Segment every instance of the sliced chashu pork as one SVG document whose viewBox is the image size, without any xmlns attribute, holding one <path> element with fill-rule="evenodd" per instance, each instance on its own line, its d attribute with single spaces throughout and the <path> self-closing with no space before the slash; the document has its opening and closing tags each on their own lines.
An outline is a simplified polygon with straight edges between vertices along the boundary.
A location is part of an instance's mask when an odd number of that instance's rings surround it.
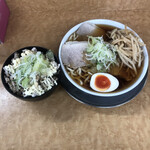
<svg viewBox="0 0 150 150">
<path fill-rule="evenodd" d="M 73 68 L 76 68 L 86 66 L 86 62 L 85 62 L 83 57 L 83 53 L 86 49 L 88 45 L 88 42 L 86 41 L 68 41 L 70 42 L 66 42 L 62 47 L 62 51 L 61 54 L 62 60 L 64 64 L 65 65 L 69 66 Z"/>
<path fill-rule="evenodd" d="M 87 35 L 97 37 L 95 36 L 100 36 L 105 35 L 105 31 L 101 28 L 94 24 L 89 22 L 86 22 L 82 24 L 79 28 L 76 33 L 80 36 L 86 36 Z"/>
</svg>

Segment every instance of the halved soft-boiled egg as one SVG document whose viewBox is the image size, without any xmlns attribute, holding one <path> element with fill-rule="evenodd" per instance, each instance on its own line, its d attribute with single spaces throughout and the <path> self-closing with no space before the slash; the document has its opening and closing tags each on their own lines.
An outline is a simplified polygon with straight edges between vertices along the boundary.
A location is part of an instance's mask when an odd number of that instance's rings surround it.
<svg viewBox="0 0 150 150">
<path fill-rule="evenodd" d="M 119 85 L 119 83 L 118 79 L 111 75 L 112 74 L 104 73 L 96 73 L 92 75 L 90 82 L 90 87 L 94 90 L 100 92 L 109 92 L 113 91 L 117 89 Z"/>
</svg>

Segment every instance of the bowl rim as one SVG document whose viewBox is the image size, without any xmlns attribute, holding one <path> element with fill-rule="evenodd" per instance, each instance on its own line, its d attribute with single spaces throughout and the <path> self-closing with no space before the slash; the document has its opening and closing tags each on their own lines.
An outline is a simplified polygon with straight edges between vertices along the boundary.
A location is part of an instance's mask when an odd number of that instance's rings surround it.
<svg viewBox="0 0 150 150">
<path fill-rule="evenodd" d="M 27 101 L 37 101 L 41 100 L 45 97 L 47 97 L 50 93 L 54 91 L 54 90 L 59 84 L 59 80 L 60 80 L 58 77 L 57 85 L 54 85 L 51 89 L 47 91 L 43 94 L 42 95 L 33 97 L 31 96 L 24 97 L 15 93 L 13 93 L 11 89 L 9 87 L 4 78 L 4 72 L 3 67 L 7 65 L 7 63 L 6 62 L 13 57 L 16 52 L 20 53 L 22 51 L 25 49 L 30 49 L 30 50 L 35 47 L 36 49 L 37 47 L 37 51 L 42 51 L 40 52 L 48 51 L 49 49 L 44 47 L 38 46 L 28 46 L 21 48 L 15 51 L 8 56 L 5 60 L 2 66 L 1 71 L 1 80 L 3 85 L 8 92 L 12 95 L 22 100 Z M 59 62 L 57 58 L 53 52 L 55 59 L 55 60 L 58 64 Z M 60 72 L 59 70 L 61 69 L 59 67 L 58 72 Z M 41 49 L 43 50 L 38 50 Z"/>
<path fill-rule="evenodd" d="M 77 30 L 80 26 L 82 24 L 86 22 L 94 23 L 95 24 L 108 25 L 122 29 L 124 29 L 125 25 L 119 22 L 111 20 L 105 19 L 94 19 L 92 20 L 88 20 L 80 23 L 71 28 L 63 37 L 59 47 L 59 51 L 58 55 L 60 64 L 61 67 L 63 72 L 67 78 L 74 86 L 83 91 L 89 94 L 97 96 L 103 96 L 105 97 L 116 96 L 124 94 L 132 90 L 133 89 L 141 82 L 145 75 L 148 69 L 149 60 L 148 55 L 147 49 L 145 45 L 143 48 L 144 52 L 144 60 L 143 69 L 139 77 L 136 82 L 129 87 L 121 91 L 113 93 L 99 93 L 92 91 L 89 90 L 82 87 L 75 82 L 73 80 L 68 74 L 66 71 L 61 58 L 61 50 L 62 46 L 67 40 L 71 34 Z M 143 41 L 137 33 L 129 27 L 127 25 L 127 29 L 128 29 L 134 32 L 135 35 L 140 38 L 140 41 L 143 42 Z"/>
</svg>

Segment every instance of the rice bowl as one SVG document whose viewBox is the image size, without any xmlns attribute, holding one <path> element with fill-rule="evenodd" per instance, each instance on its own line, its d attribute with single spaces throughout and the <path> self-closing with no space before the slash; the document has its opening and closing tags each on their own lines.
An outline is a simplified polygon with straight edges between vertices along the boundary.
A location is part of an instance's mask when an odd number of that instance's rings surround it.
<svg viewBox="0 0 150 150">
<path fill-rule="evenodd" d="M 26 47 L 18 50 L 9 56 L 5 62 L 3 66 L 1 76 L 4 87 L 6 88 L 8 92 L 17 97 L 24 100 L 32 100 L 34 101 L 39 100 L 46 96 L 47 96 L 52 93 L 52 92 L 58 84 L 59 82 L 59 65 L 57 60 L 53 53 L 47 49 L 40 47 L 36 46 L 32 46 L 30 47 Z M 30 59 L 31 61 L 26 62 L 21 64 L 20 62 L 24 62 L 25 58 L 24 56 L 28 57 L 30 53 L 30 56 L 36 56 L 35 54 L 39 55 L 41 60 L 46 62 L 42 66 L 42 61 L 40 64 L 39 60 L 39 56 L 34 58 L 36 59 Z M 44 55 L 48 52 L 51 52 L 53 61 L 49 61 L 46 57 L 46 60 Z M 14 58 L 14 54 L 15 56 L 17 52 L 18 56 L 18 59 Z M 15 86 L 12 86 L 12 83 L 11 78 L 14 81 Z M 17 91 L 17 87 L 22 90 Z M 20 77 L 18 73 L 18 71 L 19 73 L 20 71 L 21 75 Z M 12 70 L 13 72 L 11 76 L 10 74 L 11 72 Z M 47 66 L 51 65 L 51 67 L 50 68 Z M 19 70 L 19 66 L 21 67 Z M 8 80 L 9 77 L 10 75 L 10 80 L 9 78 Z M 17 80 L 18 75 L 19 77 Z M 38 62 L 37 59 L 37 57 L 38 58 Z"/>
</svg>

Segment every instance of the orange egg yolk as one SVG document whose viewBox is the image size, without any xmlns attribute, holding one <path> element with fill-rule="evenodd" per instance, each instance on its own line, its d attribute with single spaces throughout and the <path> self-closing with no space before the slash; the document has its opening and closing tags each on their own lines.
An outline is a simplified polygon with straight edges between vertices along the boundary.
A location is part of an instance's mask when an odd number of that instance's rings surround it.
<svg viewBox="0 0 150 150">
<path fill-rule="evenodd" d="M 98 75 L 95 79 L 95 84 L 96 88 L 100 90 L 100 91 L 104 91 L 108 89 L 110 87 L 111 83 L 109 79 L 110 78 L 105 77 L 107 76 L 102 75 Z"/>
</svg>

